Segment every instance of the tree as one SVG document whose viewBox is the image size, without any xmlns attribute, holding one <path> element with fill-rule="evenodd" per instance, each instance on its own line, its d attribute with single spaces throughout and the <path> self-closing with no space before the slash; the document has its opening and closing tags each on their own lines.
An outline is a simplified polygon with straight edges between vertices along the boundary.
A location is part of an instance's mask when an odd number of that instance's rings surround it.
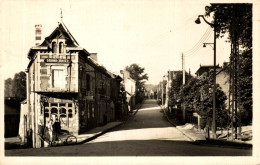
<svg viewBox="0 0 260 165">
<path fill-rule="evenodd" d="M 125 70 L 129 72 L 130 73 L 130 77 L 134 80 L 136 81 L 136 96 L 137 102 L 141 102 L 143 100 L 144 94 L 144 86 L 146 79 L 147 81 L 149 77 L 148 76 L 146 72 L 145 74 L 145 68 L 141 67 L 137 64 L 133 63 L 135 64 L 131 64 L 130 66 L 126 66 Z"/>
<path fill-rule="evenodd" d="M 240 44 L 241 45 L 245 48 L 251 48 L 252 46 L 252 4 L 245 4 L 239 3 L 241 4 L 211 4 L 210 6 L 206 6 L 205 9 L 205 17 L 209 17 L 211 13 L 214 13 L 214 16 L 213 16 L 215 24 L 215 28 L 217 35 L 217 37 L 223 37 L 225 33 L 229 33 L 229 41 L 237 42 L 234 40 L 238 40 Z"/>
<path fill-rule="evenodd" d="M 246 124 L 244 125 L 250 124 L 250 123 L 252 120 L 252 103 L 253 105 L 252 96 L 252 49 L 251 49 L 243 51 L 240 55 L 240 67 L 238 75 L 239 79 L 239 84 L 238 82 L 240 96 L 239 105 L 239 109 L 241 110 L 240 117 L 242 124 Z"/>
<path fill-rule="evenodd" d="M 191 109 L 199 114 L 202 118 L 202 128 L 205 127 L 207 121 L 212 121 L 213 103 L 212 97 L 213 91 L 212 92 L 213 87 L 212 80 L 210 75 L 200 79 L 194 78 L 190 79 L 190 80 L 185 86 L 181 92 L 183 96 L 183 103 Z M 217 126 L 222 126 L 227 123 L 224 122 L 227 120 L 227 112 L 226 108 L 225 101 L 228 98 L 217 83 L 216 96 L 216 106 Z"/>
<path fill-rule="evenodd" d="M 5 82 L 4 93 L 5 97 L 12 97 L 13 96 L 12 89 L 12 79 L 10 78 L 6 79 Z"/>
<path fill-rule="evenodd" d="M 15 74 L 14 78 L 13 79 L 9 78 L 5 80 L 5 97 L 13 97 L 26 98 L 26 76 L 25 72 L 21 72 Z"/>
<path fill-rule="evenodd" d="M 143 89 L 145 81 L 146 79 L 147 81 L 149 77 L 148 77 L 147 73 L 144 73 L 145 69 L 146 68 L 141 67 L 137 64 L 133 63 L 135 64 L 131 64 L 130 66 L 126 66 L 125 70 L 126 70 L 130 73 L 130 77 L 134 80 L 136 81 L 136 85 L 137 89 L 141 90 L 142 89 Z"/>
<path fill-rule="evenodd" d="M 215 29 L 217 33 L 217 37 L 222 37 L 225 33 L 229 33 L 229 42 L 231 42 L 232 49 L 231 50 L 231 62 L 234 62 L 235 67 L 231 70 L 233 74 L 237 74 L 236 78 L 237 76 L 237 82 L 233 82 L 234 85 L 238 92 L 235 93 L 235 98 L 238 94 L 238 99 L 233 99 L 238 101 L 238 108 L 240 112 L 239 118 L 241 119 L 242 124 L 249 124 L 252 120 L 252 4 L 243 4 L 212 4 L 205 8 L 205 16 L 210 16 L 211 13 L 214 13 Z M 242 48 L 243 49 L 239 54 L 238 49 Z"/>
<path fill-rule="evenodd" d="M 171 87 L 169 91 L 169 101 L 170 103 L 168 104 L 175 105 L 177 102 L 177 98 L 180 99 L 184 98 L 180 95 L 180 90 L 184 87 L 182 86 L 183 84 L 183 73 L 181 72 L 176 72 L 176 78 L 173 80 L 172 81 Z M 186 72 L 185 73 L 185 84 L 193 77 Z"/>
<path fill-rule="evenodd" d="M 213 84 L 212 83 L 212 76 L 209 72 L 209 74 L 204 74 L 204 77 L 199 79 L 195 77 L 189 76 L 191 77 L 187 77 L 185 85 L 182 85 L 182 73 L 179 73 L 179 75 L 176 75 L 176 79 L 172 81 L 172 86 L 170 92 L 170 96 L 171 100 L 175 105 L 178 103 L 177 100 L 182 104 L 186 111 L 197 112 L 201 117 L 202 118 L 201 125 L 202 128 L 206 126 L 207 122 L 211 121 L 212 119 L 213 104 L 212 95 Z M 225 121 L 227 121 L 227 112 L 225 104 L 225 99 L 226 101 L 227 97 L 219 85 L 217 85 L 216 96 L 216 104 L 217 126 L 221 126 L 226 125 Z"/>
<path fill-rule="evenodd" d="M 14 96 L 14 97 L 25 98 L 26 98 L 26 73 L 21 71 L 21 72 L 15 74 L 14 78 L 12 82 L 12 88 Z"/>
</svg>

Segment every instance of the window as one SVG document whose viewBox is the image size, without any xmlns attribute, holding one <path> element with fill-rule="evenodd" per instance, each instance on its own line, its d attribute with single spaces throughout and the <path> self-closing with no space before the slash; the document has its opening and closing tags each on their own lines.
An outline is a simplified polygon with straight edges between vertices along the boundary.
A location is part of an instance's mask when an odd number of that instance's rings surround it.
<svg viewBox="0 0 260 165">
<path fill-rule="evenodd" d="M 52 108 L 51 110 L 51 114 L 56 115 L 58 111 L 56 108 Z"/>
<path fill-rule="evenodd" d="M 82 83 L 81 87 L 85 89 L 86 87 L 86 76 L 87 75 L 83 74 L 82 79 Z"/>
<path fill-rule="evenodd" d="M 64 53 L 64 46 L 63 42 L 60 42 L 59 45 L 59 53 Z"/>
<path fill-rule="evenodd" d="M 92 108 L 91 106 L 92 112 L 92 116 L 94 119 L 95 114 L 94 116 L 94 103 L 92 103 Z"/>
<path fill-rule="evenodd" d="M 52 70 L 52 83 L 53 87 L 65 88 L 65 77 L 64 70 L 59 69 L 56 69 Z"/>
<path fill-rule="evenodd" d="M 56 42 L 53 42 L 52 45 L 52 53 L 57 53 L 57 46 Z"/>
<path fill-rule="evenodd" d="M 60 111 L 60 117 L 62 118 L 66 118 L 67 114 L 66 116 L 67 112 L 66 114 L 66 109 L 65 108 L 61 108 Z"/>
<path fill-rule="evenodd" d="M 70 108 L 68 111 L 68 117 L 71 118 L 73 117 L 72 112 L 72 110 Z"/>
<path fill-rule="evenodd" d="M 50 118 L 55 119 L 57 117 L 60 122 L 61 120 L 61 127 L 71 127 L 74 125 L 69 125 L 69 121 L 74 117 L 73 113 L 75 113 L 72 103 L 68 103 L 60 102 L 62 103 L 49 102 L 44 111 L 44 116 L 47 122 Z"/>
<path fill-rule="evenodd" d="M 58 106 L 58 104 L 56 103 L 51 103 L 51 106 Z"/>
<path fill-rule="evenodd" d="M 87 89 L 85 90 L 90 91 L 90 84 L 91 86 L 90 82 L 91 84 L 90 75 L 86 74 L 86 85 Z"/>
<path fill-rule="evenodd" d="M 91 105 L 90 107 L 91 104 L 88 103 L 87 105 L 88 117 L 89 119 L 90 117 L 90 109 Z"/>
<path fill-rule="evenodd" d="M 64 103 L 60 103 L 59 105 L 60 107 L 64 106 L 65 108 L 66 104 Z"/>
</svg>

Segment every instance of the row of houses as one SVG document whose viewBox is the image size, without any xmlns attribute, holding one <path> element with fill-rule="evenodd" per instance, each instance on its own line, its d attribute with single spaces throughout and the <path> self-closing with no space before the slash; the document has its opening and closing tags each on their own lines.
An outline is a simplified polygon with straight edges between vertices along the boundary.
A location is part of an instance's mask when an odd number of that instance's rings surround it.
<svg viewBox="0 0 260 165">
<path fill-rule="evenodd" d="M 29 50 L 28 57 L 30 61 L 26 70 L 27 76 L 27 99 L 21 103 L 20 124 L 20 128 L 19 133 L 23 141 L 29 143 L 34 147 L 42 147 L 42 138 L 41 140 L 42 129 L 46 127 L 47 123 L 51 119 L 55 120 L 57 118 L 61 124 L 61 128 L 70 132 L 76 135 L 83 133 L 91 129 L 105 124 L 109 122 L 122 119 L 126 117 L 129 109 L 133 108 L 135 104 L 134 100 L 135 94 L 135 81 L 131 79 L 126 70 L 117 75 L 111 72 L 97 62 L 97 53 L 90 53 L 79 45 L 67 28 L 63 22 L 60 22 L 54 31 L 42 41 L 41 38 L 41 25 L 36 25 L 36 45 Z"/>
<path fill-rule="evenodd" d="M 157 90 L 158 93 L 157 98 L 158 102 L 170 111 L 177 111 L 173 113 L 175 114 L 180 118 L 182 118 L 183 122 L 194 122 L 194 118 L 197 118 L 195 119 L 195 123 L 199 123 L 199 115 L 196 113 L 189 113 L 185 112 L 185 108 L 182 108 L 180 103 L 176 105 L 172 105 L 170 104 L 169 95 L 169 90 L 170 92 L 172 82 L 177 80 L 176 79 L 177 75 L 183 75 L 183 71 L 182 70 L 179 70 L 175 71 L 168 71 L 166 75 L 163 76 L 162 81 L 159 82 Z M 217 65 L 216 68 L 216 83 L 220 86 L 228 98 L 229 95 L 229 73 L 227 70 L 229 64 L 228 62 L 224 62 L 222 66 Z M 200 65 L 199 69 L 195 72 L 196 76 L 196 77 L 200 79 L 210 75 L 209 73 L 213 71 L 214 67 L 213 65 Z M 226 103 L 227 108 L 229 103 L 227 98 Z M 174 98 L 177 99 L 178 101 L 178 98 Z"/>
</svg>

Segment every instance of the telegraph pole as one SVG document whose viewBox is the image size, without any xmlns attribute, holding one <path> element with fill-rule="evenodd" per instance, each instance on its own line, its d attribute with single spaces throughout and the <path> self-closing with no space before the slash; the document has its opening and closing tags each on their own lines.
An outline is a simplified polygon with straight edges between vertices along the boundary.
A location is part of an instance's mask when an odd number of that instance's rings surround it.
<svg viewBox="0 0 260 165">
<path fill-rule="evenodd" d="M 215 18 L 214 23 L 211 23 L 206 20 L 203 15 L 199 15 L 196 21 L 195 22 L 196 24 L 200 24 L 201 23 L 199 18 L 202 17 L 204 21 L 214 29 L 214 63 L 213 80 L 213 107 L 212 124 L 212 138 L 215 139 L 216 139 L 216 24 L 217 26 L 216 22 L 216 18 Z M 214 16 L 216 17 L 216 15 Z"/>
<path fill-rule="evenodd" d="M 183 52 L 182 55 L 182 63 L 183 77 L 183 86 L 185 83 L 185 60 Z"/>
<path fill-rule="evenodd" d="M 182 64 L 183 78 L 183 85 L 185 85 L 185 61 L 184 63 L 185 60 L 183 52 L 182 55 Z M 183 122 L 185 122 L 186 113 L 185 110 L 186 112 L 185 108 L 186 108 L 184 104 L 183 105 Z"/>
<path fill-rule="evenodd" d="M 214 79 L 213 82 L 213 109 L 212 124 L 212 131 L 213 139 L 216 139 L 216 27 L 215 29 L 216 23 L 216 19 L 214 22 L 214 64 L 213 79 Z"/>
</svg>

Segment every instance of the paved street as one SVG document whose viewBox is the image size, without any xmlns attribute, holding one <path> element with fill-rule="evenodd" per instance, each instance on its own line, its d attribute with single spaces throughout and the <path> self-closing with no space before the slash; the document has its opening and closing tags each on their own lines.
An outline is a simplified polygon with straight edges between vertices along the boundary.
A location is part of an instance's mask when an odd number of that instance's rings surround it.
<svg viewBox="0 0 260 165">
<path fill-rule="evenodd" d="M 118 127 L 111 132 L 105 134 L 87 143 L 78 145 L 70 146 L 54 147 L 35 149 L 26 149 L 6 150 L 6 156 L 57 156 L 130 156 L 200 156 L 198 155 L 205 156 L 247 156 L 252 155 L 252 150 L 227 147 L 212 146 L 206 145 L 201 146 L 193 143 L 178 130 L 169 123 L 164 117 L 159 106 L 157 104 L 155 100 L 146 100 L 141 108 L 134 117 L 125 124 Z"/>
</svg>

